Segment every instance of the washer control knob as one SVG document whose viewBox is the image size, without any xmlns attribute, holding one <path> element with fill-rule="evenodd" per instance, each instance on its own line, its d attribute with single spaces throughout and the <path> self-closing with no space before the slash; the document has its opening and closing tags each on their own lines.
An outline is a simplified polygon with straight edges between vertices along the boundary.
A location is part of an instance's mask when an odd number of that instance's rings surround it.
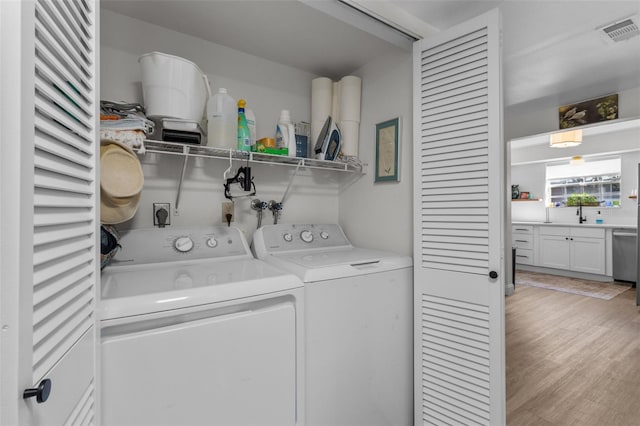
<svg viewBox="0 0 640 426">
<path fill-rule="evenodd" d="M 329 234 L 325 231 L 321 231 L 320 233 L 320 237 L 325 240 L 329 238 Z"/>
<path fill-rule="evenodd" d="M 283 235 L 283 239 L 287 242 L 291 242 L 292 240 L 293 239 L 291 234 L 287 232 Z"/>
<path fill-rule="evenodd" d="M 215 248 L 218 244 L 217 240 L 213 237 L 207 238 L 206 245 L 211 248 Z"/>
<path fill-rule="evenodd" d="M 188 252 L 193 249 L 194 244 L 190 237 L 186 236 L 184 236 L 177 238 L 174 242 L 174 246 L 177 251 L 184 253 Z"/>
<path fill-rule="evenodd" d="M 307 243 L 311 243 L 313 240 L 313 235 L 310 230 L 305 230 L 301 232 L 300 237 L 303 241 Z"/>
</svg>

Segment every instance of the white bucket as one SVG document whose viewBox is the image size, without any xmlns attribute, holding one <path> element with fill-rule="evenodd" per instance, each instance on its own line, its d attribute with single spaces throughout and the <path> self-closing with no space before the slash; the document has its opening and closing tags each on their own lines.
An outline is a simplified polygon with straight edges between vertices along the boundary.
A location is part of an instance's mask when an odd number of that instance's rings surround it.
<svg viewBox="0 0 640 426">
<path fill-rule="evenodd" d="M 147 117 L 169 117 L 200 122 L 204 114 L 205 105 L 211 94 L 209 82 L 206 76 L 196 64 L 183 58 L 158 52 L 152 52 L 140 56 L 138 60 L 142 70 L 142 86 L 145 109 Z"/>
</svg>

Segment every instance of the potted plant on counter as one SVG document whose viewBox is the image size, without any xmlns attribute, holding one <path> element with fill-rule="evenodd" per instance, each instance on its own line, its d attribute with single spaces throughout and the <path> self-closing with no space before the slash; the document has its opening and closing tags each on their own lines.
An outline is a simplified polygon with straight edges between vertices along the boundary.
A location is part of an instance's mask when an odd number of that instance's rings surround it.
<svg viewBox="0 0 640 426">
<path fill-rule="evenodd" d="M 568 197 L 566 205 L 569 206 L 580 206 L 578 205 L 587 206 L 599 206 L 600 203 L 595 196 L 584 193 L 577 194 L 572 194 Z"/>
</svg>

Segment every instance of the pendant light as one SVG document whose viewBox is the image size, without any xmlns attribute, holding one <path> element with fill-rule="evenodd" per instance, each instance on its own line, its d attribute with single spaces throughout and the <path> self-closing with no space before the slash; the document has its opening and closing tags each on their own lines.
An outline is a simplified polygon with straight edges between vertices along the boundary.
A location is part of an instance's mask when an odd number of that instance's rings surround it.
<svg viewBox="0 0 640 426">
<path fill-rule="evenodd" d="M 572 166 L 584 165 L 585 161 L 583 157 L 579 155 L 576 155 L 571 158 L 569 164 Z"/>
<path fill-rule="evenodd" d="M 550 147 L 559 148 L 574 147 L 580 145 L 582 142 L 582 129 L 574 130 L 550 134 Z"/>
</svg>

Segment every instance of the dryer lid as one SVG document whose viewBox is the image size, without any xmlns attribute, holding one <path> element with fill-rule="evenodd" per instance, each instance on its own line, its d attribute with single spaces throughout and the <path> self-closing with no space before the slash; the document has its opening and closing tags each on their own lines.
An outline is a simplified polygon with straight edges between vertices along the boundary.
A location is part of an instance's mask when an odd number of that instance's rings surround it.
<svg viewBox="0 0 640 426">
<path fill-rule="evenodd" d="M 293 272 L 305 282 L 310 282 L 390 271 L 412 266 L 412 260 L 408 257 L 389 252 L 359 248 L 350 247 L 337 249 L 280 254 L 275 254 L 264 259 L 286 270 Z"/>
</svg>

